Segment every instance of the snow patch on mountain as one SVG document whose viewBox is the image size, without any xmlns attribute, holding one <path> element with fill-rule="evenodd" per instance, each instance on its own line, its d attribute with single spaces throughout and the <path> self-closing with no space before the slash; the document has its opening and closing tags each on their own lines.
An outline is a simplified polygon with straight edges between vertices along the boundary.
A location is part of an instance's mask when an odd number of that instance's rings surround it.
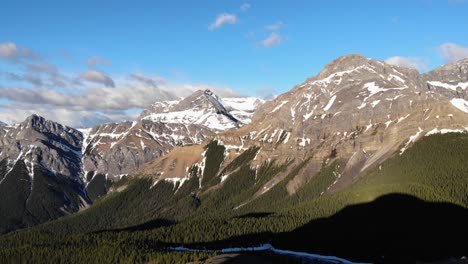
<svg viewBox="0 0 468 264">
<path fill-rule="evenodd" d="M 285 101 L 281 101 L 281 103 L 272 110 L 271 113 L 273 113 L 277 111 L 284 105 L 288 102 L 286 99 Z"/>
<path fill-rule="evenodd" d="M 455 98 L 450 101 L 452 105 L 459 109 L 460 110 L 466 113 L 468 113 L 468 101 L 464 99 L 460 98 Z"/>
<path fill-rule="evenodd" d="M 427 133 L 426 134 L 425 136 L 428 136 L 436 134 L 456 133 L 463 133 L 468 132 L 468 127 L 463 128 L 465 129 L 441 129 L 435 128 Z"/>
<path fill-rule="evenodd" d="M 468 87 L 468 82 L 462 82 L 455 84 L 450 84 L 437 81 L 428 81 L 427 83 L 433 86 L 439 87 L 455 91 L 459 88 L 463 90 L 467 89 Z"/>
<path fill-rule="evenodd" d="M 400 151 L 400 155 L 402 155 L 411 143 L 417 142 L 416 141 L 419 137 L 420 135 L 423 131 L 419 126 L 418 131 L 415 135 L 411 136 L 405 145 Z"/>
<path fill-rule="evenodd" d="M 327 104 L 323 109 L 324 111 L 328 111 L 331 107 L 336 99 L 336 95 L 333 95 L 332 97 Z"/>
<path fill-rule="evenodd" d="M 163 102 L 158 102 L 153 105 L 142 113 L 141 118 L 155 122 L 185 124 L 192 124 L 201 125 L 217 131 L 222 131 L 250 123 L 254 111 L 266 101 L 260 99 L 251 97 L 237 98 L 220 98 L 207 89 L 206 91 L 198 91 L 189 97 L 177 101 Z"/>
</svg>

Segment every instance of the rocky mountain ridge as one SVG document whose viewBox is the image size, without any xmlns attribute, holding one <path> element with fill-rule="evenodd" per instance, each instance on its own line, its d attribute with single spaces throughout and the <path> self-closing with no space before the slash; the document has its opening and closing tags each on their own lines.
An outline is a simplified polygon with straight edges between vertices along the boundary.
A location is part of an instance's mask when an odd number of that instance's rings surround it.
<svg viewBox="0 0 468 264">
<path fill-rule="evenodd" d="M 76 130 L 45 119 L 36 115 L 32 115 L 23 122 L 13 126 L 0 127 L 0 214 L 3 218 L 0 222 L 0 233 L 13 229 L 31 226 L 46 221 L 70 214 L 88 206 L 92 202 L 86 194 L 81 163 L 81 150 L 82 134 Z"/>
<path fill-rule="evenodd" d="M 336 173 L 336 181 L 329 187 L 327 192 L 333 192 L 348 186 L 367 171 L 393 155 L 401 154 L 417 140 L 427 134 L 443 131 L 468 131 L 468 116 L 464 108 L 467 103 L 465 98 L 466 70 L 468 59 L 443 66 L 425 74 L 419 74 L 416 70 L 390 65 L 385 62 L 369 59 L 359 55 L 349 55 L 340 58 L 327 65 L 318 75 L 309 79 L 264 105 L 254 116 L 252 123 L 237 129 L 217 134 L 216 139 L 227 148 L 223 164 L 227 164 L 249 148 L 254 146 L 260 148 L 255 160 L 257 166 L 270 161 L 282 164 L 292 161 L 296 164 L 309 160 L 301 172 L 287 184 L 288 193 L 294 193 L 319 172 L 323 165 L 335 161 L 340 165 Z M 172 178 L 181 180 L 191 176 L 184 173 L 190 166 L 176 153 L 187 152 L 198 158 L 194 163 L 203 164 L 203 148 L 193 148 L 177 150 L 161 159 L 150 162 L 136 175 L 145 175 L 157 179 Z M 286 171 L 265 184 L 263 189 L 268 190 L 287 176 Z M 444 84 L 433 88 L 434 81 Z M 171 164 L 170 168 L 164 164 Z"/>
<path fill-rule="evenodd" d="M 468 59 L 443 66 L 425 74 L 420 74 L 415 70 L 394 66 L 358 55 L 349 55 L 337 59 L 325 67 L 320 73 L 269 102 L 250 98 L 219 98 L 210 91 L 199 91 L 181 100 L 156 103 L 144 111 L 138 120 L 111 124 L 105 124 L 81 131 L 66 127 L 34 115 L 19 125 L 0 127 L 0 193 L 11 194 L 9 190 L 22 186 L 12 201 L 25 206 L 21 214 L 9 216 L 8 229 L 32 225 L 68 214 L 86 206 L 109 190 L 112 181 L 126 175 L 151 178 L 156 182 L 163 180 L 173 183 L 176 191 L 193 177 L 199 177 L 200 189 L 206 192 L 217 189 L 231 175 L 225 167 L 248 150 L 256 155 L 251 164 L 257 169 L 266 164 L 292 165 L 264 184 L 250 199 L 260 197 L 286 177 L 291 169 L 301 166 L 300 171 L 286 185 L 288 193 L 293 194 L 312 179 L 323 167 L 336 162 L 335 180 L 322 195 L 326 195 L 346 187 L 390 157 L 404 153 L 413 143 L 425 135 L 454 131 L 461 132 L 468 130 L 468 103 L 466 95 Z M 208 186 L 203 172 L 207 166 L 207 146 L 214 137 L 216 145 L 223 148 L 219 172 L 214 175 L 219 181 L 213 186 Z M 43 186 L 55 186 L 47 191 L 49 204 L 26 206 L 33 201 L 41 200 L 29 198 L 44 192 Z M 37 208 L 50 208 L 49 217 L 40 214 Z M 7 214 L 10 202 L 6 201 L 0 207 Z M 243 201 L 238 207 L 249 201 Z"/>
<path fill-rule="evenodd" d="M 141 118 L 136 121 L 100 125 L 90 129 L 77 130 L 46 119 L 36 115 L 31 115 L 23 122 L 12 126 L 6 125 L 0 127 L 0 186 L 1 194 L 0 210 L 5 221 L 0 223 L 0 233 L 13 229 L 30 226 L 75 212 L 86 207 L 96 199 L 106 194 L 112 183 L 128 173 L 134 171 L 146 162 L 162 156 L 177 146 L 199 144 L 223 130 L 244 125 L 240 120 L 247 123 L 255 108 L 251 103 L 264 101 L 248 98 L 230 98 L 235 107 L 226 105 L 210 91 L 198 91 L 194 95 L 178 101 L 158 104 L 173 104 L 174 112 L 161 112 L 160 116 L 173 114 L 176 110 L 188 112 L 193 106 L 201 113 L 198 117 L 193 115 L 189 118 L 172 121 L 154 120 L 150 118 Z M 144 112 L 153 114 L 158 113 L 153 109 Z M 193 98 L 193 104 L 188 104 Z M 209 120 L 218 122 L 205 122 Z"/>
<path fill-rule="evenodd" d="M 89 172 L 106 174 L 110 177 L 118 177 L 134 171 L 145 163 L 168 153 L 175 147 L 198 144 L 212 137 L 219 132 L 240 127 L 250 122 L 255 109 L 263 104 L 263 100 L 251 97 L 239 98 L 229 98 L 221 99 L 209 90 L 200 90 L 185 98 L 175 101 L 157 102 L 142 112 L 138 121 L 104 124 L 90 129 L 84 142 L 83 162 L 85 171 Z"/>
</svg>

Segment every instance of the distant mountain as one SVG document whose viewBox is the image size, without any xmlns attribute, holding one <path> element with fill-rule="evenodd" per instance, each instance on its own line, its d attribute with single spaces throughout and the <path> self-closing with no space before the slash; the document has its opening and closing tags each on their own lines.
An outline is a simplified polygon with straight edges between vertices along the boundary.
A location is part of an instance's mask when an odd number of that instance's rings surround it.
<svg viewBox="0 0 468 264">
<path fill-rule="evenodd" d="M 135 121 L 99 125 L 93 128 L 77 130 L 57 123 L 33 114 L 20 124 L 0 127 L 0 211 L 3 218 L 0 222 L 0 233 L 10 230 L 34 225 L 72 213 L 88 206 L 95 200 L 106 194 L 115 180 L 119 180 L 122 176 L 135 171 L 144 163 L 164 155 L 177 146 L 200 144 L 220 131 L 242 126 L 249 122 L 256 106 L 263 104 L 262 100 L 251 98 L 228 98 L 229 105 L 208 90 L 197 92 L 187 98 L 176 101 L 155 103 L 149 110 L 144 111 L 141 118 Z M 170 106 L 157 112 L 158 105 Z M 186 117 L 180 113 L 187 113 Z"/>
<path fill-rule="evenodd" d="M 222 131 L 240 127 L 250 122 L 255 109 L 261 106 L 265 102 L 260 99 L 248 97 L 242 98 L 230 98 L 222 99 L 209 90 L 194 92 L 191 96 L 175 101 L 169 101 L 157 102 L 142 112 L 139 119 L 133 122 L 128 122 L 105 124 L 92 128 L 85 133 L 83 160 L 85 171 L 93 173 L 105 174 L 110 178 L 118 177 L 133 172 L 143 164 L 166 154 L 177 146 L 199 144 Z"/>
<path fill-rule="evenodd" d="M 7 124 L 1 121 L 0 122 L 0 127 L 8 126 L 7 125 Z"/>
<path fill-rule="evenodd" d="M 36 115 L 32 115 L 23 122 L 14 126 L 0 127 L 0 213 L 2 217 L 0 221 L 0 233 L 13 229 L 31 226 L 75 212 L 82 208 L 87 207 L 91 202 L 87 196 L 84 187 L 83 173 L 81 165 L 81 148 L 82 136 L 80 132 L 76 130 L 45 119 Z"/>
</svg>

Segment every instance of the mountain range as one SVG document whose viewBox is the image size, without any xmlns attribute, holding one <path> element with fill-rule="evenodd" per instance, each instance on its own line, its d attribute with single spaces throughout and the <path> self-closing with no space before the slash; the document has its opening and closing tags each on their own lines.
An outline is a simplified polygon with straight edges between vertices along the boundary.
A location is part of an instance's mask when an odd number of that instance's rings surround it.
<svg viewBox="0 0 468 264">
<path fill-rule="evenodd" d="M 201 143 L 221 131 L 238 127 L 249 123 L 255 108 L 262 105 L 265 101 L 255 98 L 227 98 L 225 102 L 210 91 L 196 91 L 192 96 L 175 101 L 158 102 L 143 111 L 139 120 L 105 124 L 91 128 L 79 130 L 59 124 L 36 115 L 29 116 L 23 123 L 10 126 L 5 124 L 0 128 L 0 189 L 5 197 L 1 199 L 0 211 L 4 217 L 0 226 L 0 232 L 30 226 L 73 213 L 92 204 L 92 201 L 106 194 L 113 182 L 134 171 L 145 163 L 168 153 L 175 147 Z M 56 188 L 44 188 L 45 184 Z"/>
<path fill-rule="evenodd" d="M 0 246 L 13 249 L 29 237 L 38 236 L 28 246 L 35 248 L 52 234 L 67 235 L 56 243 L 67 245 L 83 234 L 107 234 L 85 236 L 95 244 L 104 241 L 116 247 L 122 233 L 141 248 L 127 250 L 142 255 L 141 261 L 160 260 L 165 254 L 155 256 L 140 250 L 150 245 L 163 251 L 169 246 L 184 244 L 197 248 L 231 246 L 270 242 L 276 245 L 327 254 L 341 255 L 357 261 L 382 261 L 380 256 L 387 256 L 391 264 L 395 260 L 411 261 L 447 257 L 461 257 L 468 249 L 450 242 L 442 244 L 448 237 L 442 232 L 436 231 L 433 239 L 419 232 L 414 243 L 399 247 L 401 237 L 393 235 L 379 248 L 350 250 L 331 228 L 335 226 L 352 237 L 351 241 L 365 245 L 376 243 L 376 233 L 386 238 L 385 226 L 390 224 L 398 208 L 404 204 L 410 221 L 395 219 L 409 225 L 401 230 L 416 230 L 414 208 L 423 207 L 426 216 L 447 225 L 434 208 L 444 207 L 448 215 L 467 220 L 468 148 L 468 59 L 448 64 L 423 74 L 413 69 L 395 66 L 359 55 L 347 55 L 334 60 L 319 73 L 270 101 L 253 98 L 220 98 L 211 91 L 198 91 L 188 97 L 173 101 L 156 102 L 143 111 L 137 120 L 103 125 L 77 130 L 34 115 L 17 125 L 0 126 L 0 211 L 3 216 L 0 227 L 2 233 L 47 222 L 67 215 L 71 215 L 10 236 L 9 240 L 0 240 Z M 386 205 L 392 210 L 385 219 L 378 217 L 371 223 L 376 232 L 362 232 L 362 238 L 344 227 L 365 216 L 366 211 L 379 215 Z M 468 233 L 461 220 L 453 223 L 449 233 L 459 228 L 460 235 Z M 418 243 L 441 251 L 424 256 Z M 306 234 L 317 233 L 318 242 L 308 243 Z M 298 236 L 307 246 L 289 242 Z M 79 242 L 77 252 L 88 250 L 88 246 Z M 334 235 L 333 240 L 327 240 L 327 230 Z M 0 256 L 11 256 L 6 250 Z M 368 225 L 358 225 L 362 231 Z"/>
</svg>

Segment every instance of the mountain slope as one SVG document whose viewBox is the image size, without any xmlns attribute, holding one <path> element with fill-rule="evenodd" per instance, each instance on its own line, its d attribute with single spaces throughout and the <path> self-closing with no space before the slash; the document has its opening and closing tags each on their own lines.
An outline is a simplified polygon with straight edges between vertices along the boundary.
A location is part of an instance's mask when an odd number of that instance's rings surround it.
<svg viewBox="0 0 468 264">
<path fill-rule="evenodd" d="M 123 175 L 133 172 L 143 164 L 169 153 L 174 147 L 198 144 L 214 136 L 218 132 L 239 127 L 249 122 L 256 108 L 262 105 L 265 101 L 255 98 L 232 98 L 222 99 L 209 90 L 202 91 L 200 90 L 185 98 L 175 101 L 157 102 L 142 112 L 139 119 L 133 122 L 126 122 L 100 125 L 89 130 L 84 143 L 83 163 L 86 171 L 92 174 L 90 178 L 98 174 L 104 174 L 111 179 L 117 179 Z"/>
<path fill-rule="evenodd" d="M 148 118 L 142 118 L 136 121 L 102 125 L 89 129 L 76 130 L 45 119 L 36 115 L 29 116 L 23 123 L 12 126 L 7 125 L 0 127 L 0 211 L 4 217 L 0 223 L 0 233 L 20 228 L 31 226 L 75 212 L 104 196 L 111 187 L 114 181 L 119 180 L 122 176 L 134 171 L 144 163 L 164 155 L 177 146 L 199 144 L 218 133 L 219 124 L 230 124 L 223 128 L 244 125 L 229 112 L 240 115 L 239 119 L 247 122 L 255 109 L 255 105 L 264 102 L 251 98 L 235 98 L 229 99 L 235 107 L 225 106 L 221 99 L 209 91 L 199 91 L 193 95 L 177 102 L 165 102 L 157 104 L 174 104 L 173 112 L 164 111 L 163 115 L 171 115 L 179 111 L 189 112 L 191 108 L 202 113 L 197 120 L 175 120 L 171 122 L 155 121 Z M 228 123 L 219 123 L 213 128 L 207 120 L 216 120 Z"/>
<path fill-rule="evenodd" d="M 427 79 L 431 74 L 421 75 L 415 70 L 395 66 L 356 55 L 349 55 L 337 59 L 328 65 L 316 76 L 295 87 L 291 91 L 279 96 L 266 104 L 254 115 L 252 123 L 235 130 L 220 133 L 216 136 L 227 148 L 226 160 L 222 163 L 227 164 L 245 150 L 254 146 L 261 148 L 253 165 L 257 166 L 268 160 L 275 160 L 279 164 L 284 164 L 293 158 L 295 166 L 312 156 L 306 163 L 304 170 L 287 183 L 288 194 L 293 194 L 316 175 L 324 163 L 337 159 L 340 177 L 325 192 L 330 193 L 348 186 L 367 171 L 397 152 L 401 154 L 412 144 L 426 134 L 432 131 L 450 130 L 463 131 L 468 129 L 468 115 L 452 104 L 454 94 L 439 93 L 439 90 L 428 88 Z M 140 172 L 151 176 L 161 174 L 165 177 L 182 177 L 167 170 L 162 170 L 156 159 L 150 163 Z M 171 154 L 172 160 L 164 159 L 165 164 L 172 161 L 178 172 L 186 170 L 181 159 Z M 264 185 L 265 189 L 269 189 L 286 177 L 287 173 L 280 173 Z M 455 82 L 462 83 L 467 76 L 454 74 L 451 78 Z M 446 66 L 458 73 L 461 66 L 454 67 Z M 203 154 L 194 149 L 192 154 L 199 157 Z M 464 60 L 453 65 L 465 65 L 468 61 Z"/>
<path fill-rule="evenodd" d="M 382 196 L 398 197 L 403 193 L 404 199 L 394 198 L 398 206 L 423 204 L 429 215 L 437 215 L 437 206 L 433 202 L 441 202 L 451 215 L 460 215 L 464 220 L 468 206 L 467 187 L 468 114 L 453 105 L 452 100 L 461 98 L 459 93 L 447 93 L 432 87 L 428 82 L 448 82 L 437 74 L 420 75 L 417 71 L 390 65 L 357 55 L 349 55 L 338 59 L 326 66 L 322 72 L 261 107 L 252 118 L 252 122 L 239 128 L 213 133 L 214 139 L 192 145 L 174 146 L 172 151 L 143 165 L 136 171 L 110 187 L 110 193 L 85 211 L 0 240 L 0 256 L 14 257 L 21 245 L 32 248 L 31 252 L 38 252 L 48 239 L 52 248 L 65 251 L 70 256 L 79 257 L 70 245 L 82 252 L 92 251 L 115 261 L 137 254 L 142 262 L 156 259 L 171 246 L 186 244 L 195 247 L 249 246 L 269 242 L 281 245 L 281 237 L 292 239 L 297 232 L 309 235 L 321 218 L 328 223 L 339 223 L 338 230 L 352 228 L 353 223 L 341 219 L 357 219 L 344 208 L 357 208 L 358 217 L 362 217 L 362 208 L 378 208 L 369 212 L 379 213 Z M 380 229 L 365 232 L 369 239 L 362 237 L 365 242 L 372 241 L 383 246 L 379 252 L 363 249 L 352 253 L 339 236 L 334 237 L 339 247 L 327 240 L 327 230 L 321 231 L 319 240 L 307 244 L 309 236 L 303 237 L 303 250 L 316 253 L 331 253 L 362 261 L 378 261 L 383 254 L 399 261 L 407 252 L 375 239 L 383 227 L 376 224 Z M 415 259 L 434 260 L 441 257 L 461 257 L 463 247 L 454 247 L 443 252 L 431 251 L 430 255 L 423 255 L 417 243 L 404 244 L 404 238 L 392 237 L 394 243 L 408 246 Z M 445 241 L 423 236 L 411 238 L 439 249 L 447 245 Z M 139 124 L 130 122 L 121 130 L 102 130 L 102 134 L 122 135 Z M 451 83 L 463 83 L 466 75 L 445 72 L 443 76 L 450 76 Z M 461 61 L 442 68 L 460 72 L 467 62 Z M 177 112 L 175 106 L 162 105 L 160 110 L 155 109 L 156 117 L 168 107 Z M 176 119 L 180 122 L 197 122 L 190 118 Z M 116 140 L 105 143 L 110 145 L 119 143 L 120 137 L 115 135 Z M 110 247 L 91 247 L 82 241 Z M 457 223 L 456 227 L 463 236 L 466 230 Z M 409 214 L 411 224 L 421 221 Z M 437 235 L 443 233 L 443 227 L 435 226 Z M 216 113 L 225 111 L 207 104 Z M 66 236 L 51 239 L 50 234 Z M 367 204 L 362 207 L 352 207 L 360 203 Z M 373 215 L 370 219 L 383 220 Z"/>
<path fill-rule="evenodd" d="M 75 212 L 88 205 L 90 201 L 86 195 L 83 184 L 83 172 L 81 168 L 81 133 L 76 130 L 45 119 L 36 115 L 32 115 L 23 122 L 14 126 L 8 126 L 0 128 L 0 192 L 3 196 L 0 200 L 0 210 L 2 217 L 0 228 L 1 233 L 13 229 L 31 226 Z"/>
<path fill-rule="evenodd" d="M 347 189 L 325 196 L 321 196 L 320 181 L 330 177 L 336 178 L 334 164 L 324 165 L 318 179 L 310 182 L 293 195 L 287 195 L 287 178 L 258 199 L 245 206 L 233 209 L 232 205 L 249 198 L 250 188 L 261 191 L 262 183 L 256 184 L 255 176 L 261 181 L 275 174 L 275 170 L 286 169 L 265 164 L 259 171 L 251 167 L 254 157 L 245 157 L 231 164 L 242 167 L 242 171 L 232 173 L 220 188 L 209 193 L 194 195 L 199 187 L 196 176 L 183 183 L 164 180 L 154 184 L 146 179 L 140 179 L 125 183 L 115 192 L 85 211 L 36 228 L 0 238 L 0 259 L 11 259 L 21 253 L 31 257 L 41 252 L 50 258 L 90 259 L 90 251 L 95 261 L 105 255 L 109 259 L 127 260 L 129 255 L 138 255 L 141 262 L 160 259 L 167 254 L 167 247 L 184 245 L 190 248 L 211 248 L 256 246 L 263 243 L 271 243 L 276 247 L 322 254 L 331 254 L 357 261 L 384 263 L 413 263 L 417 260 L 433 261 L 453 257 L 460 258 L 467 248 L 455 238 L 466 234 L 465 222 L 468 215 L 468 200 L 466 195 L 468 168 L 465 161 L 468 148 L 468 138 L 465 132 L 424 137 L 401 155 L 397 153 Z M 290 172 L 288 177 L 293 178 L 302 168 Z M 178 253 L 170 253 L 167 257 L 182 258 Z M 395 223 L 404 223 L 397 226 L 384 226 Z M 205 164 L 213 164 L 212 156 Z M 250 180 L 255 184 L 245 187 Z M 189 259 L 194 260 L 195 255 L 188 255 Z M 411 234 L 409 243 L 406 234 Z M 92 245 L 107 245 L 100 248 Z"/>
</svg>

